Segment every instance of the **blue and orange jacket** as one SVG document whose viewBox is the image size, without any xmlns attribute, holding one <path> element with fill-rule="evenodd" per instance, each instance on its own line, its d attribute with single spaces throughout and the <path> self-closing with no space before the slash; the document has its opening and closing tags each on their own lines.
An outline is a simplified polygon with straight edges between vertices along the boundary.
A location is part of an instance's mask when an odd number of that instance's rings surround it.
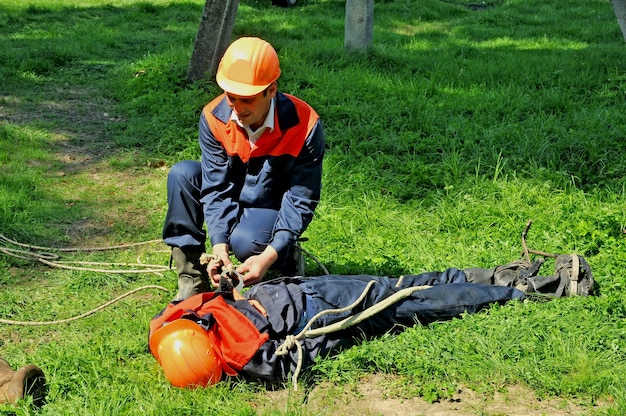
<svg viewBox="0 0 626 416">
<path fill-rule="evenodd" d="M 249 207 L 274 209 L 278 211 L 278 217 L 273 238 L 270 244 L 280 255 L 303 233 L 310 223 L 319 201 L 321 190 L 322 163 L 324 152 L 324 134 L 318 114 L 305 102 L 295 97 L 278 92 L 275 101 L 275 127 L 273 131 L 266 130 L 256 142 L 256 147 L 252 150 L 244 130 L 230 118 L 231 110 L 224 95 L 218 97 L 204 107 L 200 120 L 199 139 L 202 156 L 202 180 L 201 199 L 203 203 L 205 220 L 210 236 L 211 244 L 228 243 L 231 231 L 235 225 L 243 209 Z"/>
</svg>

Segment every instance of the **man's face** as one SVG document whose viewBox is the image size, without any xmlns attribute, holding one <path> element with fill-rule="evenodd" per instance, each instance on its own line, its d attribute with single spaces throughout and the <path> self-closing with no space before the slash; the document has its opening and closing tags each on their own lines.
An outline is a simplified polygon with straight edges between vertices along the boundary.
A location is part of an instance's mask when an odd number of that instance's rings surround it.
<svg viewBox="0 0 626 416">
<path fill-rule="evenodd" d="M 276 94 L 277 87 L 275 81 L 265 91 L 253 96 L 240 96 L 225 92 L 229 107 L 233 110 L 241 123 L 248 126 L 254 130 L 262 125 L 266 117 L 270 107 L 271 100 Z"/>
</svg>

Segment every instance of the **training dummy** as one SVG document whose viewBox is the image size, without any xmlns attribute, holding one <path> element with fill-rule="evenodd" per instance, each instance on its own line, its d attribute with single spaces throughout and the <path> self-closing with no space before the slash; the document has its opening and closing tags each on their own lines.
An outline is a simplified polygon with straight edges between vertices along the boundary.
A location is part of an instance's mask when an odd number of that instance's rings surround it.
<svg viewBox="0 0 626 416">
<path fill-rule="evenodd" d="M 465 313 L 474 313 L 491 304 L 502 304 L 512 300 L 523 300 L 526 292 L 544 292 L 552 296 L 585 295 L 593 288 L 590 268 L 582 257 L 565 255 L 557 258 L 555 276 L 537 277 L 540 262 L 519 261 L 489 269 L 474 268 L 462 270 L 451 268 L 441 272 L 431 272 L 394 278 L 362 275 L 297 278 L 281 278 L 255 285 L 243 295 L 232 289 L 198 294 L 180 302 L 173 302 L 151 320 L 149 340 L 151 351 L 163 369 L 169 381 L 177 387 L 204 386 L 216 383 L 225 375 L 279 382 L 312 364 L 315 358 L 354 344 L 364 338 L 383 334 L 393 329 L 412 326 L 418 321 L 422 324 L 451 319 Z M 351 326 L 328 333 L 315 333 L 351 316 L 355 317 L 371 306 L 383 304 L 401 290 L 405 294 L 373 315 Z M 340 312 L 323 314 L 309 325 L 309 321 L 323 311 L 347 309 Z M 302 336 L 303 329 L 314 336 Z"/>
</svg>

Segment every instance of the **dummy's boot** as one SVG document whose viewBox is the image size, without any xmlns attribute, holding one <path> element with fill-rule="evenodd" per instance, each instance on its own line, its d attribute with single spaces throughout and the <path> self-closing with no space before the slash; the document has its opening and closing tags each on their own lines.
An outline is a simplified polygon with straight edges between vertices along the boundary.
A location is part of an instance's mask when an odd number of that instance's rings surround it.
<svg viewBox="0 0 626 416">
<path fill-rule="evenodd" d="M 27 365 L 14 372 L 8 362 L 0 357 L 0 404 L 16 404 L 18 400 L 29 396 L 33 396 L 33 405 L 39 407 L 44 404 L 45 398 L 47 391 L 44 373 L 41 369 L 34 365 Z"/>
<path fill-rule="evenodd" d="M 588 263 L 582 256 L 574 254 L 565 254 L 557 256 L 555 264 L 555 269 L 556 275 L 558 275 L 562 282 L 563 292 L 563 296 L 585 296 L 589 295 L 593 292 L 595 282 L 593 278 L 591 269 Z"/>
<path fill-rule="evenodd" d="M 514 287 L 522 291 L 526 291 L 528 287 L 528 279 L 534 276 L 536 276 L 544 260 L 541 258 L 533 262 L 521 259 L 517 260 L 505 265 L 501 265 L 491 269 L 473 268 L 464 269 L 467 281 L 471 283 L 489 284 L 499 286 Z"/>
<path fill-rule="evenodd" d="M 172 258 L 175 264 L 178 275 L 178 292 L 174 300 L 177 301 L 183 300 L 193 295 L 204 292 L 211 291 L 211 286 L 209 282 L 209 276 L 205 265 L 200 264 L 200 257 L 204 250 L 202 247 L 193 247 L 190 246 L 181 248 L 177 247 L 172 247 Z"/>
<path fill-rule="evenodd" d="M 564 254 L 556 256 L 555 267 L 555 274 L 551 276 L 539 276 L 528 279 L 528 291 L 549 295 L 553 297 L 574 296 L 586 296 L 592 293 L 594 286 L 594 281 L 590 266 L 583 257 L 575 254 Z"/>
</svg>

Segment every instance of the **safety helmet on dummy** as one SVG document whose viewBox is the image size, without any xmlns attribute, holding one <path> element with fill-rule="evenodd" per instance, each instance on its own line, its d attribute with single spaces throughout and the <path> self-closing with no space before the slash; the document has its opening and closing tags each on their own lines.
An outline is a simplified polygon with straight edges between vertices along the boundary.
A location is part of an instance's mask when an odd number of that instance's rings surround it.
<svg viewBox="0 0 626 416">
<path fill-rule="evenodd" d="M 279 78 L 281 72 L 277 53 L 270 43 L 259 38 L 253 37 L 243 37 L 233 42 L 226 50 L 220 62 L 216 76 L 217 83 L 226 92 L 245 97 L 257 95 Z"/>
<path fill-rule="evenodd" d="M 209 335 L 199 324 L 187 319 L 178 319 L 163 326 L 154 332 L 149 341 L 150 350 L 164 370 L 166 378 L 176 387 L 194 387 L 212 385 L 220 381 L 222 375 L 222 371 L 217 353 Z"/>
</svg>

